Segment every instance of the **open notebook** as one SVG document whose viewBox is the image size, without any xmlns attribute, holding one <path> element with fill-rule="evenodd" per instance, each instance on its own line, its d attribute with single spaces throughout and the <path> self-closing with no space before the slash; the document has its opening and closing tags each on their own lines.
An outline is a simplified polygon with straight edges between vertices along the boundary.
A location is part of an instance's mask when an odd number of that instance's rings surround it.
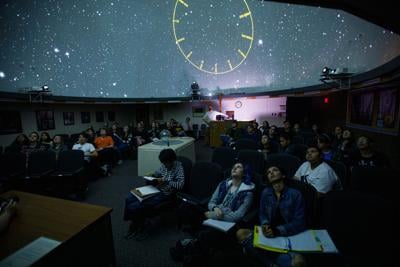
<svg viewBox="0 0 400 267">
<path fill-rule="evenodd" d="M 146 186 L 135 188 L 130 191 L 139 201 L 143 201 L 143 200 L 151 197 L 160 192 L 161 191 L 157 188 L 151 185 L 147 185 L 149 186 Z"/>
<path fill-rule="evenodd" d="M 260 226 L 255 226 L 254 233 L 253 246 L 267 250 L 278 252 L 285 253 L 289 251 L 308 252 L 331 253 L 338 253 L 337 249 L 329 235 L 329 233 L 325 230 L 307 230 L 298 234 L 292 236 L 284 237 L 279 237 L 269 238 L 264 236 Z"/>
</svg>

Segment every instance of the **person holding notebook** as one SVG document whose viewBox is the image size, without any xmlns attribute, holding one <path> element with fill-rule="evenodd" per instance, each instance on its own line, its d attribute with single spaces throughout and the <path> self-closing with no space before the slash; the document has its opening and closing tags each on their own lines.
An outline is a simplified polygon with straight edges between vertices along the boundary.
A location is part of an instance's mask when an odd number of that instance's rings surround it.
<svg viewBox="0 0 400 267">
<path fill-rule="evenodd" d="M 155 185 L 160 191 L 160 192 L 151 197 L 141 201 L 136 197 L 130 193 L 125 201 L 124 220 L 131 221 L 126 239 L 134 238 L 137 240 L 143 240 L 146 236 L 145 225 L 146 215 L 153 207 L 174 197 L 175 193 L 183 188 L 184 184 L 184 170 L 181 162 L 177 161 L 175 151 L 171 149 L 163 149 L 159 155 L 159 159 L 162 164 L 159 170 L 154 173 L 153 176 L 158 178 L 155 179 Z"/>
<path fill-rule="evenodd" d="M 260 223 L 263 235 L 267 237 L 288 236 L 297 234 L 305 230 L 305 203 L 302 194 L 298 191 L 285 185 L 284 180 L 286 176 L 281 168 L 277 166 L 272 166 L 267 169 L 266 174 L 269 184 L 263 191 L 261 196 L 259 212 Z M 305 265 L 304 259 L 300 254 L 292 253 L 279 253 L 258 249 L 253 246 L 253 235 L 251 229 L 241 229 L 236 232 L 237 240 L 242 244 L 247 254 L 251 257 L 258 261 L 264 266 L 279 266 L 283 267 L 290 266 L 300 267 Z"/>
<path fill-rule="evenodd" d="M 235 163 L 231 170 L 231 173 L 229 178 L 220 182 L 212 195 L 208 205 L 208 210 L 200 214 L 200 210 L 192 206 L 181 206 L 178 210 L 178 215 L 184 223 L 192 224 L 193 229 L 198 230 L 195 234 L 196 238 L 190 240 L 191 245 L 195 248 L 192 255 L 182 255 L 179 248 L 175 247 L 170 249 L 170 253 L 173 258 L 177 260 L 182 260 L 182 257 L 189 256 L 190 262 L 184 259 L 186 265 L 191 266 L 195 263 L 198 264 L 205 261 L 209 258 L 211 250 L 218 251 L 229 249 L 231 244 L 235 244 L 235 230 L 230 229 L 227 233 L 210 226 L 199 226 L 205 220 L 211 219 L 213 220 L 237 223 L 241 221 L 251 206 L 253 200 L 255 185 L 251 180 L 250 170 L 244 167 L 243 163 Z"/>
</svg>

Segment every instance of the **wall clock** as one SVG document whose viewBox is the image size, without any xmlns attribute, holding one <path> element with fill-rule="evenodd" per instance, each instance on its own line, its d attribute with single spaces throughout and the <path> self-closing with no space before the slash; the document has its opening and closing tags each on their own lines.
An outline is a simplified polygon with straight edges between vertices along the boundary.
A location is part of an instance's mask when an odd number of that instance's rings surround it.
<svg viewBox="0 0 400 267">
<path fill-rule="evenodd" d="M 201 0 L 176 0 L 172 16 L 173 31 L 175 42 L 184 59 L 200 71 L 212 74 L 223 74 L 231 72 L 240 66 L 248 56 L 252 46 L 254 35 L 254 26 L 252 13 L 246 0 L 225 1 Z"/>
<path fill-rule="evenodd" d="M 235 104 L 236 109 L 237 108 L 241 108 L 242 106 L 242 102 L 240 101 L 236 101 Z"/>
</svg>

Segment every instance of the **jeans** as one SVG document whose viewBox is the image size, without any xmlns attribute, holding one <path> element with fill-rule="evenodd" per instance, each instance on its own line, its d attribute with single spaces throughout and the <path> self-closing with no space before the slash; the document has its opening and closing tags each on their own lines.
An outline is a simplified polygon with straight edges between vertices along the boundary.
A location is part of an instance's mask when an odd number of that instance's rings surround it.
<svg viewBox="0 0 400 267">
<path fill-rule="evenodd" d="M 243 244 L 247 254 L 258 261 L 264 265 L 262 266 L 269 266 L 273 264 L 275 264 L 281 267 L 291 267 L 292 258 L 297 254 L 291 252 L 287 253 L 279 253 L 265 250 L 257 248 L 253 246 L 253 241 L 254 237 L 252 233 L 243 243 Z"/>
<path fill-rule="evenodd" d="M 129 220 L 135 223 L 139 224 L 143 224 L 147 216 L 149 216 L 154 206 L 155 206 L 170 199 L 170 197 L 165 195 L 165 194 L 161 192 L 147 199 L 146 199 L 141 202 L 134 196 L 130 193 L 125 201 L 124 220 Z"/>
</svg>

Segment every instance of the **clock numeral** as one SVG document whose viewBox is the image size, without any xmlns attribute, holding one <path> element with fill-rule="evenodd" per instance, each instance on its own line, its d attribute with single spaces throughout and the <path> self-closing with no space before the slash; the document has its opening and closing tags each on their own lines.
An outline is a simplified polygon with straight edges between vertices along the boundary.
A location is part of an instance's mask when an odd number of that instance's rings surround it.
<svg viewBox="0 0 400 267">
<path fill-rule="evenodd" d="M 217 73 L 218 71 L 217 66 L 217 62 L 214 66 L 214 72 Z"/>
<path fill-rule="evenodd" d="M 178 24 L 180 21 L 176 19 L 174 19 L 173 22 Z"/>
<path fill-rule="evenodd" d="M 183 37 L 179 39 L 176 41 L 177 44 L 185 40 L 185 38 Z"/>
<path fill-rule="evenodd" d="M 182 0 L 178 0 L 178 2 L 179 2 L 187 8 L 188 6 L 188 4 Z"/>
<path fill-rule="evenodd" d="M 200 64 L 199 69 L 202 70 L 204 62 L 203 59 Z"/>
<path fill-rule="evenodd" d="M 246 54 L 245 54 L 239 49 L 237 50 L 240 55 L 242 55 L 243 58 L 246 58 Z"/>
<path fill-rule="evenodd" d="M 242 36 L 241 34 L 242 38 L 247 39 L 252 41 L 253 39 L 253 37 L 248 35 L 242 34 Z"/>
<path fill-rule="evenodd" d="M 227 60 L 228 64 L 230 68 L 230 70 L 233 70 L 232 64 L 231 64 L 230 60 Z"/>
<path fill-rule="evenodd" d="M 245 18 L 251 15 L 251 12 L 247 12 L 242 14 L 238 17 L 241 19 Z"/>
<path fill-rule="evenodd" d="M 192 51 L 191 51 L 186 55 L 186 59 L 189 59 L 191 57 L 192 53 Z"/>
</svg>

